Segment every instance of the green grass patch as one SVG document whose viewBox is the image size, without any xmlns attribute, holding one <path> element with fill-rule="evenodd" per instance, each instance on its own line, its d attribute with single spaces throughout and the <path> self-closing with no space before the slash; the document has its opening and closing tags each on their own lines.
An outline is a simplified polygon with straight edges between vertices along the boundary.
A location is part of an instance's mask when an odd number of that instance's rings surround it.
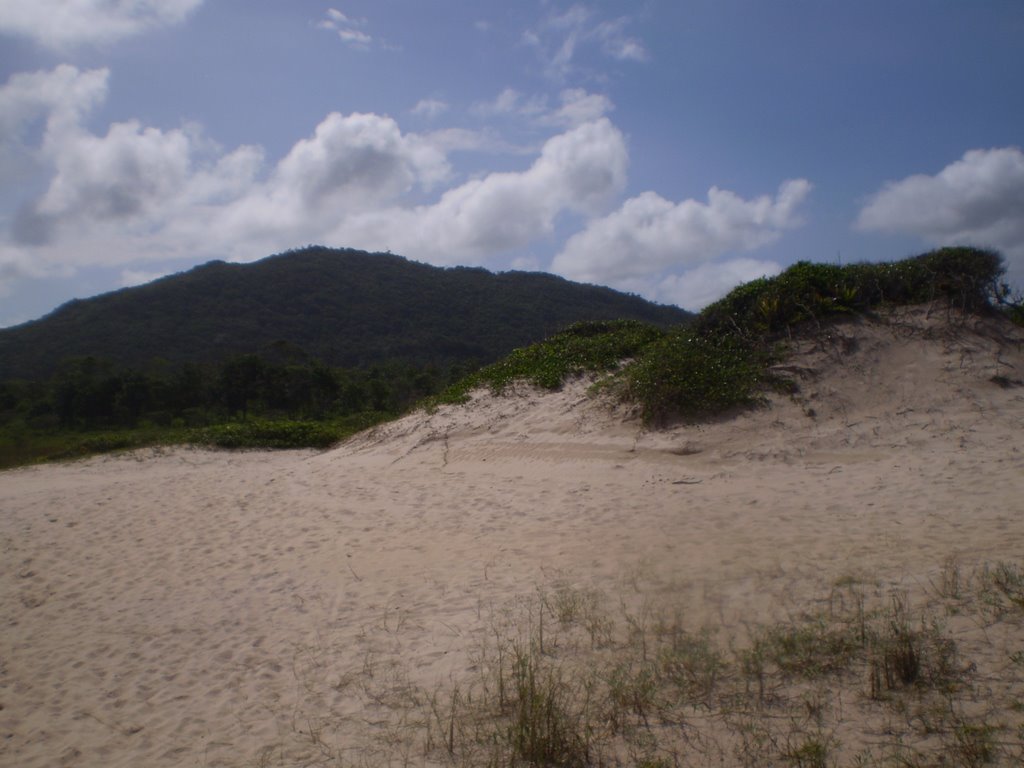
<svg viewBox="0 0 1024 768">
<path fill-rule="evenodd" d="M 0 469 L 50 461 L 77 459 L 99 454 L 141 448 L 161 444 L 187 443 L 187 430 L 155 427 L 141 427 L 130 429 L 84 432 L 63 431 L 59 432 L 35 431 L 25 428 L 9 428 L 0 432 Z"/>
<path fill-rule="evenodd" d="M 640 404 L 645 421 L 658 422 L 680 417 L 697 419 L 724 412 L 736 407 L 750 406 L 759 400 L 758 394 L 770 377 L 767 372 L 767 353 L 734 336 L 701 335 L 690 329 L 680 329 L 649 345 L 637 359 L 622 371 L 623 395 L 626 399 Z"/>
<path fill-rule="evenodd" d="M 803 323 L 866 311 L 874 307 L 919 304 L 935 300 L 946 300 L 954 307 L 969 311 L 986 311 L 1008 293 L 1000 281 L 1004 271 L 1001 257 L 996 252 L 971 248 L 951 247 L 895 262 L 841 265 L 798 262 L 776 277 L 754 280 L 739 287 L 701 312 L 696 322 L 696 329 L 702 333 L 740 337 L 758 344 Z"/>
<path fill-rule="evenodd" d="M 465 402 L 469 392 L 476 388 L 487 387 L 497 394 L 502 392 L 514 381 L 525 381 L 545 389 L 558 389 L 569 377 L 590 372 L 607 372 L 617 369 L 623 361 L 634 356 L 653 342 L 663 337 L 665 332 L 657 327 L 636 321 L 621 320 L 617 321 L 577 323 L 537 344 L 515 350 L 506 358 L 467 377 L 428 401 L 428 405 Z"/>
<path fill-rule="evenodd" d="M 187 442 L 197 444 L 229 449 L 300 449 L 305 448 L 326 449 L 347 437 L 390 418 L 389 414 L 373 412 L 354 415 L 337 421 L 301 421 L 256 419 L 201 428 L 190 433 Z"/>
</svg>

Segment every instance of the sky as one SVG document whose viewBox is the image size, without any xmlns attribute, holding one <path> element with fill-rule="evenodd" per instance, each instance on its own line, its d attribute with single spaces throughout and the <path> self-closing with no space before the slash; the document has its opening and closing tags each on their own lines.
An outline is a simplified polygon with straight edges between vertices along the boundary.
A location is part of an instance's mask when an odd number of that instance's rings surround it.
<svg viewBox="0 0 1024 768">
<path fill-rule="evenodd" d="M 1024 286 L 1024 7 L 1022 0 L 520 0 L 0 0 L 0 328 L 39 318 L 66 301 L 141 283 L 215 259 L 244 263 L 311 244 L 389 252 L 431 264 L 545 271 L 697 310 L 745 280 L 777 273 L 799 259 L 840 263 L 899 259 L 952 243 L 1000 250 L 1013 285 Z"/>
</svg>

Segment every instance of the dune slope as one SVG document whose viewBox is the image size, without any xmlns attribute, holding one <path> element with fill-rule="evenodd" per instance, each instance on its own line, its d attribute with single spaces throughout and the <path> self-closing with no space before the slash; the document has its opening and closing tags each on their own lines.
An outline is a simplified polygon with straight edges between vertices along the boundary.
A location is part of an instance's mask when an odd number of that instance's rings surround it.
<svg viewBox="0 0 1024 768">
<path fill-rule="evenodd" d="M 446 750 L 428 738 L 431 698 L 476 675 L 485 638 L 531 599 L 569 587 L 606 596 L 613 611 L 627 614 L 639 604 L 676 605 L 687 628 L 712 627 L 723 648 L 749 643 L 752 626 L 807 611 L 838 585 L 860 584 L 880 600 L 897 588 L 919 605 L 955 567 L 965 574 L 1024 554 L 1024 333 L 989 320 L 949 318 L 942 310 L 917 307 L 874 320 L 852 320 L 796 341 L 784 369 L 801 384 L 796 396 L 773 396 L 764 408 L 705 424 L 649 431 L 624 407 L 590 395 L 583 380 L 552 394 L 522 388 L 498 397 L 478 392 L 470 404 L 410 415 L 324 453 L 218 453 L 183 448 L 0 472 L 0 766 L 176 766 L 446 764 Z M 989 625 L 984 646 L 973 622 L 946 628 L 981 668 L 982 682 L 1002 706 L 1024 698 L 1022 667 L 1006 660 L 1024 645 L 1019 615 Z M 883 741 L 863 701 L 848 701 L 835 740 L 844 760 Z M 681 764 L 737 764 L 738 747 L 725 740 L 692 752 Z M 925 733 L 921 749 L 944 749 Z"/>
</svg>

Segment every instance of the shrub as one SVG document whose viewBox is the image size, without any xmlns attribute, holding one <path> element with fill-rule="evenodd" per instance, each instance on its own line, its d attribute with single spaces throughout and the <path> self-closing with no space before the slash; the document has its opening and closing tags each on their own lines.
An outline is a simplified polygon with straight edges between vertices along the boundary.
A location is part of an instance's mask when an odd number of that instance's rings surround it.
<svg viewBox="0 0 1024 768">
<path fill-rule="evenodd" d="M 733 336 L 699 335 L 686 329 L 672 333 L 647 347 L 639 358 L 624 371 L 624 396 L 640 404 L 644 419 L 649 422 L 657 422 L 676 417 L 700 417 L 718 413 L 739 406 L 748 406 L 758 401 L 757 391 L 767 378 L 764 356 L 744 341 Z"/>
<path fill-rule="evenodd" d="M 722 299 L 708 306 L 698 317 L 696 328 L 703 333 L 735 335 L 751 340 L 760 340 L 804 322 L 864 310 L 884 304 L 917 304 L 943 298 L 959 308 L 975 311 L 990 307 L 1005 291 L 998 283 L 1004 271 L 1001 258 L 997 252 L 963 247 L 949 247 L 897 262 L 855 264 L 846 266 L 798 262 L 776 277 L 754 280 L 739 287 Z"/>
<path fill-rule="evenodd" d="M 622 361 L 635 355 L 653 341 L 663 336 L 664 332 L 657 327 L 636 321 L 621 320 L 577 323 L 537 344 L 515 350 L 503 360 L 491 365 L 464 379 L 435 398 L 428 400 L 427 405 L 465 402 L 468 392 L 474 388 L 486 386 L 496 393 L 502 392 L 508 385 L 517 380 L 524 380 L 544 389 L 558 389 L 568 377 L 589 372 L 604 372 L 616 369 Z"/>
</svg>

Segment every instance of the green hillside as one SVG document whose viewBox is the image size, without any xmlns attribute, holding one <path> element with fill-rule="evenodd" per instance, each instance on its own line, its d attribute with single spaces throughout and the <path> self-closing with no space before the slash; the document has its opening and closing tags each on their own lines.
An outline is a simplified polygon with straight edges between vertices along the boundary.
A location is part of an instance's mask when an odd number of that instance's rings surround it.
<svg viewBox="0 0 1024 768">
<path fill-rule="evenodd" d="M 587 320 L 632 319 L 663 325 L 686 321 L 691 315 L 675 307 L 661 306 L 606 288 L 574 283 L 549 274 L 514 272 L 495 274 L 479 268 L 438 268 L 390 255 L 311 247 L 242 265 L 214 262 L 144 285 L 66 304 L 42 319 L 0 331 L 0 380 L 16 378 L 37 379 L 51 376 L 66 359 L 94 356 L 123 367 L 142 368 L 157 358 L 174 363 L 218 363 L 245 353 L 280 360 L 316 359 L 332 367 L 359 368 L 395 361 L 416 366 L 489 363 L 519 347 L 539 340 L 572 323 Z"/>
</svg>

